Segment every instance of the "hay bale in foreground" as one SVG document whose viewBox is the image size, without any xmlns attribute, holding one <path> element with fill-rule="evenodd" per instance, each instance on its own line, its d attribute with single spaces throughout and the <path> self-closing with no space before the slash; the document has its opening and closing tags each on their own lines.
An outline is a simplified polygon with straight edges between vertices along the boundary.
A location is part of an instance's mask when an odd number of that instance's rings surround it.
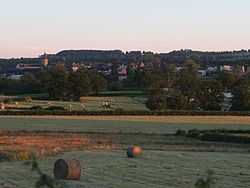
<svg viewBox="0 0 250 188">
<path fill-rule="evenodd" d="M 127 151 L 127 156 L 130 158 L 136 158 L 141 156 L 142 154 L 142 149 L 141 148 L 137 146 L 132 146 L 134 147 L 129 147 Z"/>
<path fill-rule="evenodd" d="M 55 178 L 59 179 L 70 180 L 79 180 L 81 176 L 81 170 L 82 168 L 80 162 L 77 160 L 76 159 L 70 160 L 58 159 L 60 160 L 57 160 L 54 166 L 54 174 Z"/>
</svg>

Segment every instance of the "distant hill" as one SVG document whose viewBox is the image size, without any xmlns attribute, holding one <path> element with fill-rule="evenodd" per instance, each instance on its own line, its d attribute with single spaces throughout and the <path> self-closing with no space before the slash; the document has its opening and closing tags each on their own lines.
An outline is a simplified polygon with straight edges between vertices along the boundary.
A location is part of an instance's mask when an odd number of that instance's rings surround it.
<svg viewBox="0 0 250 188">
<path fill-rule="evenodd" d="M 160 54 L 163 60 L 164 61 L 168 63 L 181 63 L 186 59 L 192 59 L 201 64 L 206 65 L 211 65 L 232 64 L 250 64 L 250 50 L 233 51 L 219 52 L 204 52 L 200 51 L 184 50 L 181 50 L 177 51 L 173 51 L 169 53 L 161 54 Z"/>
<path fill-rule="evenodd" d="M 159 54 L 151 52 L 132 51 L 128 52 L 123 52 L 120 50 L 64 50 L 54 54 L 49 55 L 49 64 L 54 64 L 60 62 L 67 64 L 86 62 L 91 62 L 114 63 L 137 63 L 141 62 L 148 63 L 173 63 L 179 65 L 183 63 L 187 59 L 192 59 L 203 66 L 214 65 L 225 65 L 223 64 L 234 65 L 239 64 L 250 65 L 250 50 L 231 51 L 221 52 L 207 52 L 187 50 L 183 50 L 173 51 L 169 53 L 161 53 Z M 19 63 L 31 64 L 36 63 L 42 63 L 41 58 L 31 58 L 9 59 L 0 59 L 0 71 L 15 69 L 16 65 Z"/>
<path fill-rule="evenodd" d="M 56 54 L 56 56 L 60 58 L 64 58 L 78 60 L 94 60 L 107 59 L 118 58 L 122 58 L 124 55 L 124 53 L 120 50 L 105 51 L 99 50 L 65 50 Z"/>
<path fill-rule="evenodd" d="M 200 63 L 207 64 L 211 63 L 212 64 L 217 64 L 217 63 L 221 64 L 226 63 L 230 64 L 245 63 L 249 63 L 250 59 L 250 51 L 248 50 L 220 52 L 205 52 L 199 51 L 185 50 L 173 51 L 169 53 L 163 53 L 159 54 L 151 52 L 132 51 L 124 53 L 120 50 L 107 51 L 95 50 L 65 50 L 60 52 L 55 55 L 58 58 L 64 58 L 68 60 L 73 60 L 78 61 L 76 60 L 87 61 L 107 61 L 117 59 L 127 62 L 128 61 L 154 61 L 156 56 L 161 58 L 161 62 L 170 63 L 182 63 L 186 59 L 193 59 Z"/>
</svg>

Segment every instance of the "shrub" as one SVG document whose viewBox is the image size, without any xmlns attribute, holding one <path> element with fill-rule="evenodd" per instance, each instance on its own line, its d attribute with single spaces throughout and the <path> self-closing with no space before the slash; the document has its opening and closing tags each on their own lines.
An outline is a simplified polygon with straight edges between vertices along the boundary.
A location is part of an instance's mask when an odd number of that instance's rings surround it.
<svg viewBox="0 0 250 188">
<path fill-rule="evenodd" d="M 44 109 L 40 106 L 33 106 L 29 109 L 32 110 L 39 110 Z"/>
<path fill-rule="evenodd" d="M 185 136 L 186 135 L 186 131 L 184 130 L 177 130 L 177 133 L 176 131 L 175 136 Z"/>
<path fill-rule="evenodd" d="M 51 106 L 46 109 L 48 110 L 54 111 L 59 110 L 57 111 L 63 110 L 61 111 L 65 110 L 65 108 L 61 106 Z"/>
<path fill-rule="evenodd" d="M 194 138 L 198 138 L 199 139 L 201 135 L 200 131 L 196 130 L 190 130 L 192 131 L 188 131 L 187 136 L 187 137 Z"/>
<path fill-rule="evenodd" d="M 226 130 L 222 129 L 222 130 L 217 129 L 215 130 L 201 130 L 203 131 L 197 130 L 189 130 L 186 136 L 190 138 L 195 138 L 203 141 L 218 142 L 237 143 L 250 144 L 250 137 L 248 137 L 244 135 L 235 135 L 238 134 L 250 134 L 250 130 Z M 177 130 L 176 135 L 180 133 Z"/>
<path fill-rule="evenodd" d="M 120 81 L 118 81 L 114 83 L 112 87 L 112 90 L 116 91 L 120 91 L 123 87 L 123 83 Z"/>
<path fill-rule="evenodd" d="M 180 115 L 193 116 L 193 115 L 200 116 L 207 116 L 205 115 L 214 116 L 246 116 L 250 116 L 250 112 L 225 112 L 219 111 L 215 112 L 205 111 L 178 111 L 166 110 L 160 111 L 138 110 L 126 110 L 120 109 L 112 110 L 90 111 L 82 110 L 74 111 L 76 110 L 69 111 L 62 107 L 58 106 L 53 106 L 48 108 L 39 110 L 35 110 L 25 109 L 18 108 L 18 110 L 11 110 L 9 109 L 5 111 L 0 111 L 0 115 L 11 115 L 15 116 L 20 115 L 53 115 L 74 116 L 94 116 L 96 115 L 103 116 L 122 115 L 127 116 L 125 115 L 134 116 L 150 116 L 148 115 L 157 116 L 176 116 Z"/>
<path fill-rule="evenodd" d="M 153 89 L 155 90 L 151 90 L 147 101 L 146 104 L 147 107 L 151 110 L 162 110 L 166 108 L 166 101 L 165 92 L 163 90 L 159 89 Z"/>
<path fill-rule="evenodd" d="M 198 188 L 213 188 L 215 185 L 215 180 L 213 171 L 209 170 L 208 170 L 207 174 L 208 174 L 206 178 L 204 179 L 202 178 L 198 179 L 196 183 L 195 182 L 195 187 Z"/>
</svg>

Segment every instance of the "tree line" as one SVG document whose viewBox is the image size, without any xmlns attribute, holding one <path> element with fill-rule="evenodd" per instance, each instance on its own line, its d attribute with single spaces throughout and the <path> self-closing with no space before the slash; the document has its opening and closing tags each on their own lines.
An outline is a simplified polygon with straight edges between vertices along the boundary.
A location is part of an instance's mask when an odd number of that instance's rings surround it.
<svg viewBox="0 0 250 188">
<path fill-rule="evenodd" d="M 77 100 L 81 97 L 90 95 L 91 92 L 93 92 L 97 95 L 103 90 L 105 90 L 107 86 L 107 81 L 105 80 L 103 75 L 99 74 L 95 74 L 84 68 L 79 68 L 77 72 L 68 71 L 66 67 L 62 64 L 58 64 L 58 65 L 52 68 L 46 69 L 39 73 L 35 75 L 29 73 L 25 73 L 20 80 L 16 80 L 5 78 L 0 78 L 0 93 L 9 95 L 16 94 L 31 94 L 45 92 L 49 94 L 49 98 L 54 99 L 64 98 L 68 98 Z"/>
<path fill-rule="evenodd" d="M 222 105 L 225 97 L 223 92 L 229 92 L 233 94 L 233 97 L 231 101 L 232 106 L 230 110 L 239 111 L 250 111 L 250 75 L 244 75 L 240 68 L 236 68 L 233 72 L 221 72 L 213 78 L 201 79 L 198 72 L 199 66 L 192 60 L 186 60 L 181 70 L 176 72 L 175 65 L 164 64 L 161 68 L 149 71 L 146 72 L 143 78 L 144 85 L 148 90 L 148 96 L 147 107 L 152 110 L 163 110 L 167 109 L 178 110 L 193 110 L 216 111 L 222 110 Z"/>
<path fill-rule="evenodd" d="M 240 111 L 250 111 L 250 76 L 243 74 L 240 66 L 235 68 L 232 72 L 221 72 L 213 78 L 201 79 L 198 72 L 199 65 L 192 60 L 186 60 L 182 65 L 182 69 L 177 71 L 174 64 L 162 64 L 149 66 L 144 69 L 139 69 L 133 70 L 127 66 L 127 79 L 120 82 L 116 70 L 116 64 L 113 65 L 113 71 L 111 75 L 107 76 L 97 73 L 92 72 L 84 68 L 80 68 L 75 72 L 69 71 L 62 63 L 44 70 L 34 75 L 30 73 L 24 74 L 21 80 L 13 80 L 5 78 L 0 78 L 0 93 L 8 95 L 13 94 L 36 93 L 47 92 L 51 99 L 57 99 L 64 98 L 78 100 L 83 96 L 87 96 L 91 94 L 99 95 L 102 90 L 117 90 L 134 88 L 145 91 L 145 95 L 149 97 L 146 104 L 149 109 L 154 110 L 163 110 L 167 109 L 176 110 L 192 110 L 215 111 L 222 110 L 222 104 L 224 101 L 224 92 L 231 92 L 234 96 L 231 102 L 232 104 L 231 110 Z"/>
</svg>

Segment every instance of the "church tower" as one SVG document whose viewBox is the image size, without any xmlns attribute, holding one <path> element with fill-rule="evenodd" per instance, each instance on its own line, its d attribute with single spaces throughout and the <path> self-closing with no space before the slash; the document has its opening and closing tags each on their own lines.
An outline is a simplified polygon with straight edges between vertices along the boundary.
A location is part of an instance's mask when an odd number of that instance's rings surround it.
<svg viewBox="0 0 250 188">
<path fill-rule="evenodd" d="M 45 67 L 48 66 L 49 62 L 48 57 L 46 53 L 44 53 L 43 60 L 43 64 Z"/>
</svg>

